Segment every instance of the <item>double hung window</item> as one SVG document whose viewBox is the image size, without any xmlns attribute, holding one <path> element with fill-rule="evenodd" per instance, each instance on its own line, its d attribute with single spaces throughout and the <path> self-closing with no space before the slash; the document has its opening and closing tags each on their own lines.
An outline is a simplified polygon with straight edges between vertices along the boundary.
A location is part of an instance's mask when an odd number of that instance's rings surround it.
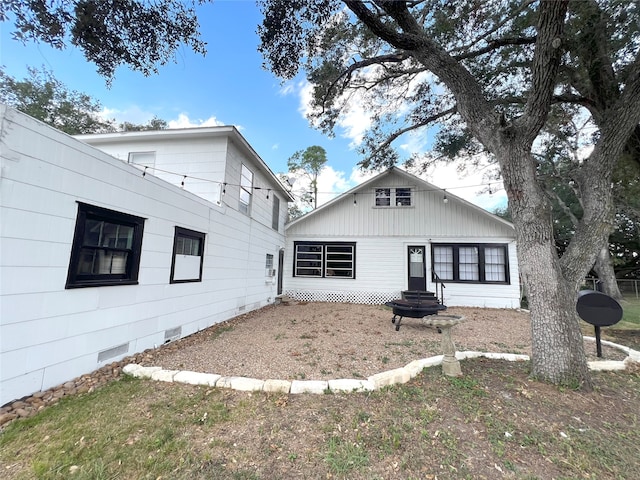
<svg viewBox="0 0 640 480">
<path fill-rule="evenodd" d="M 82 203 L 79 203 L 71 255 L 66 284 L 66 288 L 131 284 L 137 284 L 141 252 L 144 218 Z"/>
<path fill-rule="evenodd" d="M 280 203 L 280 200 L 278 196 L 274 194 L 273 196 L 272 219 L 272 229 L 278 231 L 279 229 Z"/>
<path fill-rule="evenodd" d="M 322 277 L 355 278 L 355 243 L 331 242 L 294 242 L 295 253 L 294 258 L 294 276 L 299 277 Z"/>
<path fill-rule="evenodd" d="M 205 234 L 184 228 L 175 226 L 173 256 L 171 270 L 170 283 L 201 282 L 202 276 L 204 253 Z"/>
<path fill-rule="evenodd" d="M 265 271 L 266 269 L 265 276 L 268 277 L 274 277 L 276 272 L 274 268 L 274 258 L 273 254 L 266 254 L 265 265 Z"/>
<path fill-rule="evenodd" d="M 434 274 L 441 280 L 457 282 L 495 283 L 509 283 L 509 275 L 507 246 L 502 244 L 432 244 L 432 262 Z"/>
<path fill-rule="evenodd" d="M 239 196 L 239 210 L 244 213 L 248 215 L 250 207 L 253 189 L 253 172 L 250 170 L 243 164 L 241 168 L 241 174 Z"/>
<path fill-rule="evenodd" d="M 146 152 L 129 152 L 128 157 L 128 163 L 142 167 L 146 173 L 155 174 L 154 169 L 156 162 L 156 152 L 152 151 L 148 151 Z"/>
</svg>

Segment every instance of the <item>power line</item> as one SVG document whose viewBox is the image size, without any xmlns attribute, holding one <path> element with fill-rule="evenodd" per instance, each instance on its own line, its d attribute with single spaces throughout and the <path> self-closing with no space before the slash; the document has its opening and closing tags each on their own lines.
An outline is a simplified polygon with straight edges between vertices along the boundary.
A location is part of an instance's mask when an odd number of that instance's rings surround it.
<svg viewBox="0 0 640 480">
<path fill-rule="evenodd" d="M 158 168 L 154 166 L 144 166 L 142 177 L 146 175 L 148 169 L 180 177 L 182 177 L 181 186 L 184 187 L 185 180 L 190 179 L 213 183 L 220 185 L 223 189 L 222 193 L 225 194 L 225 190 L 227 186 L 240 187 L 245 189 L 258 190 L 267 190 L 267 198 L 270 192 L 275 189 L 269 187 L 251 186 L 251 187 L 215 180 L 207 179 L 191 175 L 187 175 Z M 447 192 L 445 191 L 468 188 L 488 187 L 490 195 L 502 189 L 499 181 L 492 181 L 470 185 L 462 185 L 446 187 L 420 188 L 412 189 L 412 192 L 418 193 L 423 192 Z M 402 187 L 375 187 L 373 191 L 354 192 L 354 194 L 361 195 L 376 195 L 375 190 L 382 190 L 390 188 L 404 188 Z M 302 198 L 302 196 L 316 193 L 308 191 L 297 192 L 283 188 L 283 190 L 293 196 Z M 323 192 L 319 191 L 318 194 L 340 196 L 346 192 Z M 130 164 L 140 169 L 143 165 Z M 498 187 L 495 191 L 491 185 L 497 185 Z"/>
</svg>

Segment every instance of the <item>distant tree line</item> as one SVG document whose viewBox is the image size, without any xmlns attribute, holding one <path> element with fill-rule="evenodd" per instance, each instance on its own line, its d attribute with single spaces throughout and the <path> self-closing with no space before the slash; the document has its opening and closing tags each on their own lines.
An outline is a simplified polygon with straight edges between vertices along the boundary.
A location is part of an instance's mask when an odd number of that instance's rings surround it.
<svg viewBox="0 0 640 480">
<path fill-rule="evenodd" d="M 0 66 L 0 101 L 28 115 L 70 135 L 127 131 L 161 130 L 167 128 L 169 124 L 165 120 L 155 117 L 145 124 L 137 124 L 125 121 L 120 124 L 113 119 L 104 119 L 101 114 L 103 107 L 98 100 L 85 93 L 70 89 L 54 76 L 52 72 L 44 68 L 28 67 L 28 77 L 20 80 L 9 75 Z"/>
</svg>

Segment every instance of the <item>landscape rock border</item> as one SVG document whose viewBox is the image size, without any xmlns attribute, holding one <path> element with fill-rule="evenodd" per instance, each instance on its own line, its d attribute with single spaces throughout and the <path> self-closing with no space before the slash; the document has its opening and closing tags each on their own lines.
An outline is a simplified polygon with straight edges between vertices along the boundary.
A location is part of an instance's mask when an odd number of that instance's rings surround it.
<svg viewBox="0 0 640 480">
<path fill-rule="evenodd" d="M 149 352 L 145 351 L 105 366 L 91 373 L 83 375 L 73 380 L 44 391 L 37 392 L 32 395 L 9 403 L 0 408 L 0 429 L 14 419 L 31 417 L 45 408 L 56 404 L 64 397 L 79 394 L 89 393 L 124 374 L 161 381 L 182 383 L 222 388 L 229 388 L 244 391 L 258 391 L 294 394 L 306 393 L 321 394 L 332 392 L 360 392 L 376 390 L 388 385 L 405 383 L 417 375 L 425 368 L 442 364 L 442 355 L 412 361 L 403 367 L 373 375 L 366 379 L 338 379 L 325 381 L 311 380 L 289 380 L 269 379 L 263 380 L 244 377 L 224 376 L 215 374 L 173 370 L 164 370 L 160 367 L 143 367 L 139 364 Z M 622 361 L 597 361 L 589 362 L 590 369 L 597 371 L 608 371 L 625 370 L 630 362 L 640 362 L 640 351 L 602 339 L 602 344 L 616 348 L 626 353 L 627 357 Z M 530 356 L 505 353 L 464 351 L 456 353 L 456 359 L 461 360 L 481 357 L 513 361 L 528 361 Z M 595 341 L 594 337 L 584 336 L 586 340 Z"/>
<path fill-rule="evenodd" d="M 441 365 L 444 358 L 443 354 L 413 361 L 403 367 L 371 375 L 366 379 L 304 380 L 282 380 L 270 379 L 262 380 L 248 377 L 226 376 L 187 371 L 163 370 L 159 367 L 147 367 L 137 364 L 128 364 L 123 369 L 123 373 L 139 378 L 148 378 L 162 381 L 205 385 L 213 387 L 255 392 L 260 391 L 299 394 L 307 393 L 320 394 L 335 392 L 347 393 L 379 390 L 385 386 L 406 383 L 420 373 L 424 368 Z M 625 352 L 628 356 L 622 361 L 596 361 L 588 362 L 590 369 L 596 371 L 614 371 L 625 370 L 629 362 L 640 362 L 640 352 L 609 341 L 602 341 L 602 343 Z M 529 355 L 469 351 L 455 352 L 456 360 L 481 357 L 511 361 L 529 361 Z M 595 338 L 584 336 L 586 340 L 595 342 Z"/>
</svg>

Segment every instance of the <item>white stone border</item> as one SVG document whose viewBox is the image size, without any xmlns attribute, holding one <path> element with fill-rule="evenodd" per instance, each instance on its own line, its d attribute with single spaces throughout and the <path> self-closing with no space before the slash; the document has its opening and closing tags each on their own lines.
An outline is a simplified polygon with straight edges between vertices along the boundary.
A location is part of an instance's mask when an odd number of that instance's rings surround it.
<svg viewBox="0 0 640 480">
<path fill-rule="evenodd" d="M 442 364 L 443 354 L 432 357 L 413 361 L 403 367 L 372 375 L 366 379 L 338 379 L 325 381 L 315 380 L 295 380 L 291 381 L 271 379 L 264 380 L 235 376 L 226 376 L 188 371 L 164 370 L 160 367 L 146 367 L 136 364 L 128 364 L 123 369 L 123 373 L 139 378 L 148 378 L 159 381 L 184 383 L 196 385 L 203 385 L 220 388 L 229 388 L 242 391 L 260 391 L 295 394 L 306 393 L 321 394 L 333 392 L 358 392 L 378 390 L 388 385 L 405 383 L 419 374 L 425 368 Z M 627 347 L 603 340 L 602 343 L 625 352 L 628 357 L 623 361 L 598 361 L 588 362 L 589 368 L 595 371 L 605 371 L 624 370 L 629 362 L 640 362 L 640 352 Z M 529 355 L 467 351 L 455 352 L 458 360 L 481 357 L 511 361 L 526 361 L 530 359 Z M 595 337 L 585 337 L 586 340 L 595 341 Z"/>
</svg>

